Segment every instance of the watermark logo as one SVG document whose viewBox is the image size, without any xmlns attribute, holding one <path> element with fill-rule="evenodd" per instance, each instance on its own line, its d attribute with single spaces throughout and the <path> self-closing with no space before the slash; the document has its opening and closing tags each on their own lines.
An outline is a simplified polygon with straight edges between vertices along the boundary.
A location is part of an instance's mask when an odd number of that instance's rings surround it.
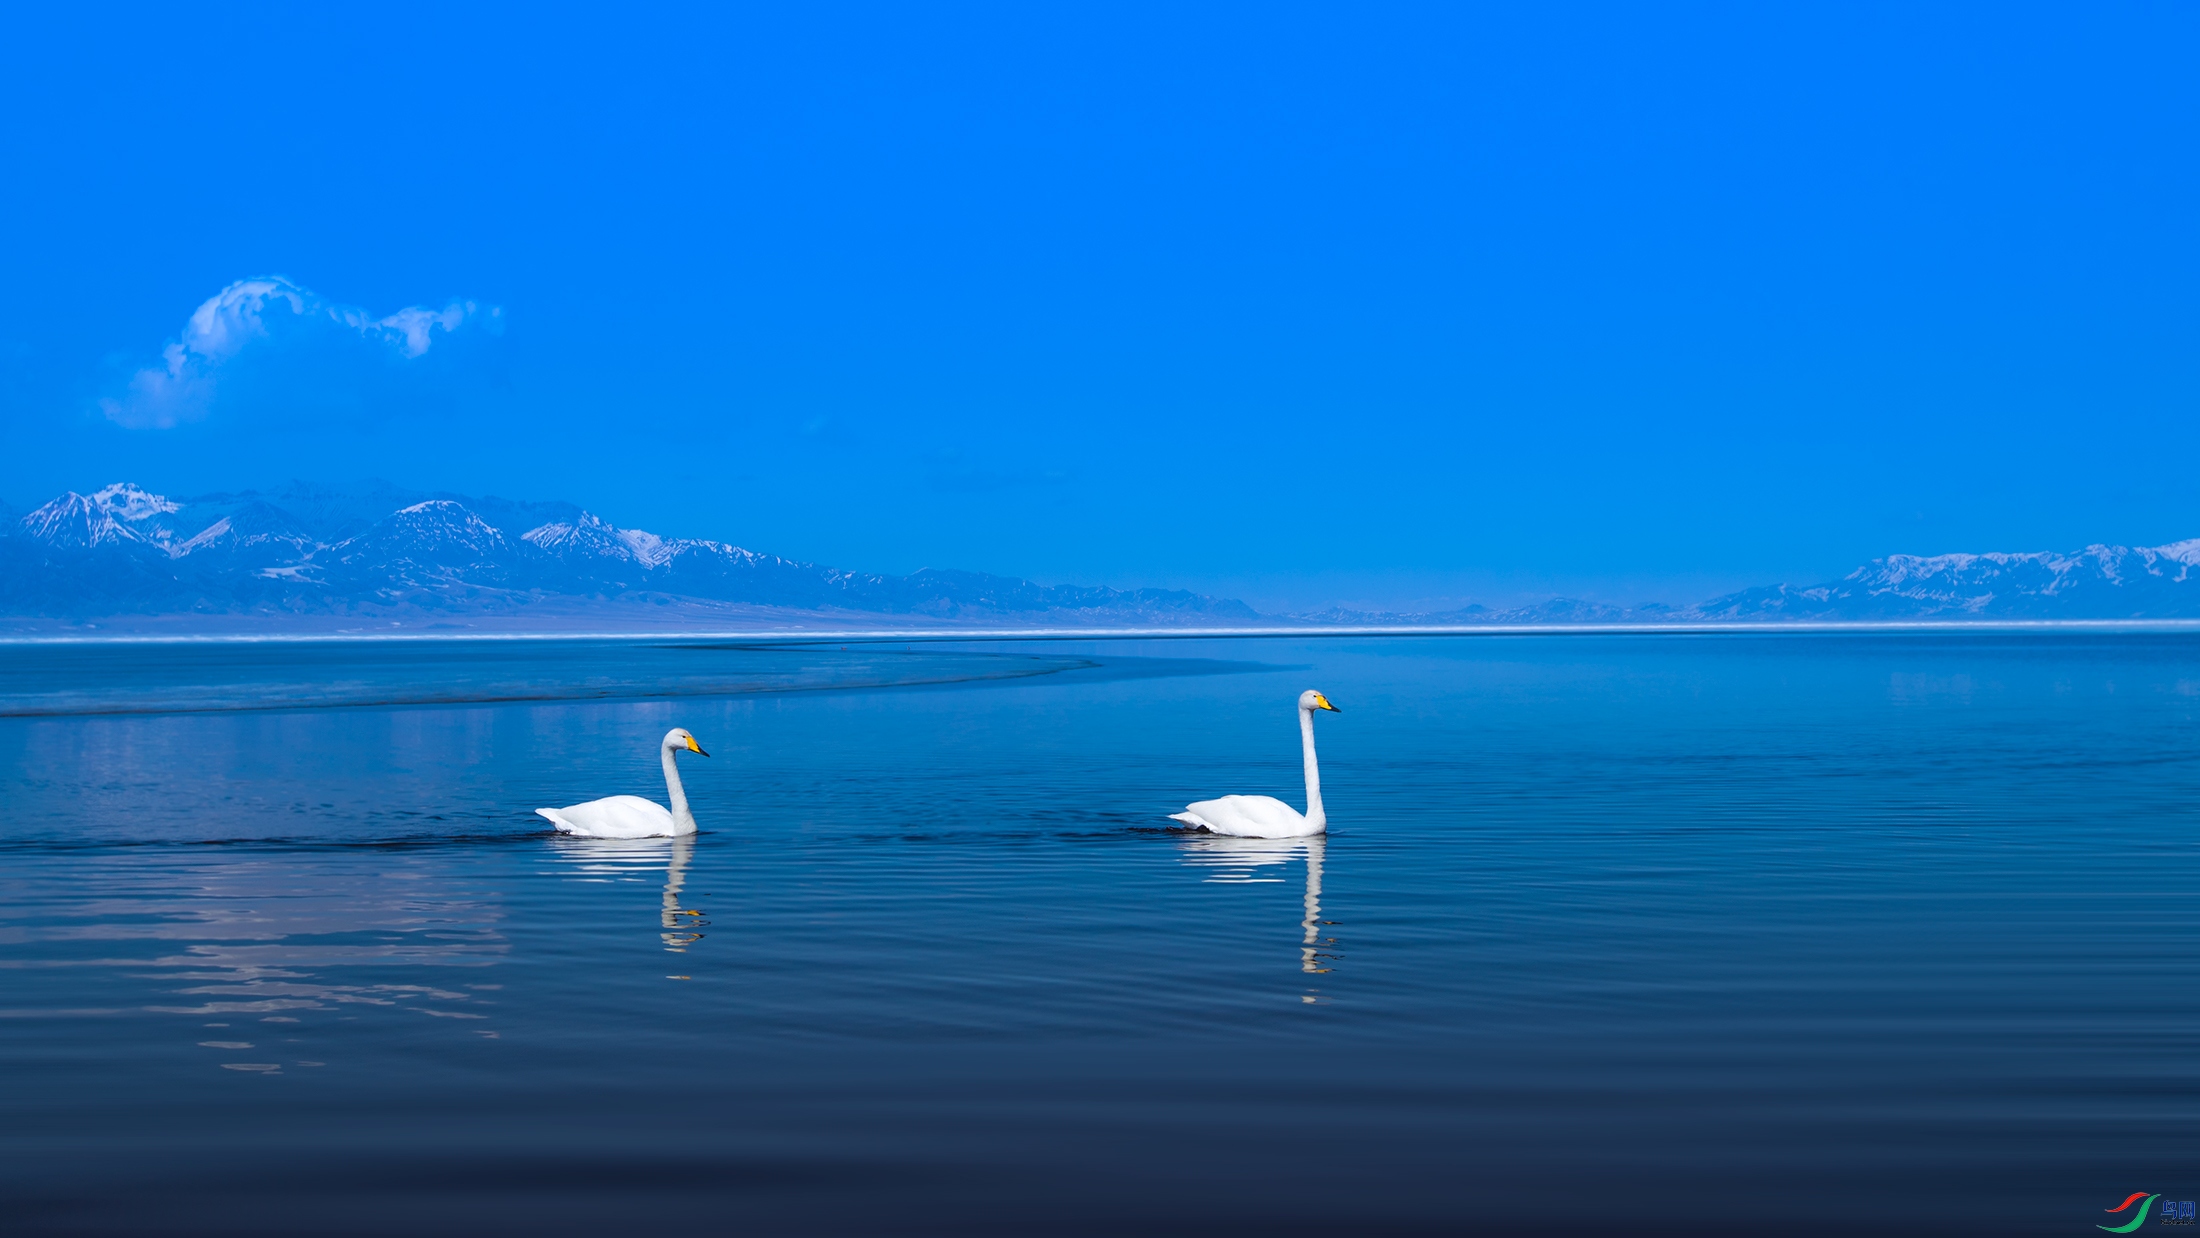
<svg viewBox="0 0 2200 1238">
<path fill-rule="evenodd" d="M 2159 1199 L 2160 1205 L 2157 1214 L 2164 1225 L 2194 1225 L 2196 1217 L 2196 1200 L 2181 1201 L 2161 1200 L 2158 1193 L 2134 1192 L 2119 1205 L 2103 1210 L 2111 1214 L 2123 1213 L 2136 1206 L 2136 1210 L 2121 1226 L 2097 1225 L 2099 1229 L 2113 1233 L 2130 1233 L 2140 1229 Z"/>
<path fill-rule="evenodd" d="M 2145 1221 L 2158 1195 L 2144 1192 L 2135 1192 L 2120 1204 L 2103 1210 L 2112 1214 L 2123 1212 L 2137 1204 L 2137 1211 L 2123 1224 L 2118 1226 L 2096 1225 L 2099 1229 L 2114 1233 L 2129 1233 L 2139 1228 Z"/>
</svg>

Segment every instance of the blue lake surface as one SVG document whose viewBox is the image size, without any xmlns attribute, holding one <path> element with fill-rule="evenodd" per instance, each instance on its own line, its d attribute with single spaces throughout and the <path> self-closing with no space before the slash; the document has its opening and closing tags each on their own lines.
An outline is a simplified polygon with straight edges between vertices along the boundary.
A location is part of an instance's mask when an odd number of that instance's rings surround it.
<svg viewBox="0 0 2200 1238">
<path fill-rule="evenodd" d="M 2132 1191 L 2200 1198 L 2200 640 L 2186 634 L 1784 634 L 777 645 L 724 642 L 334 642 L 0 647 L 0 1216 L 21 1233 L 1649 1233 L 2090 1233 Z M 1318 720 L 1329 837 L 1268 844 L 1176 832 L 1164 814 L 1226 791 L 1301 797 L 1294 698 L 1311 686 L 1343 708 Z M 654 745 L 677 724 L 714 754 L 681 766 L 703 833 L 690 842 L 598 843 L 553 836 L 531 810 L 619 792 L 663 798 Z"/>
</svg>

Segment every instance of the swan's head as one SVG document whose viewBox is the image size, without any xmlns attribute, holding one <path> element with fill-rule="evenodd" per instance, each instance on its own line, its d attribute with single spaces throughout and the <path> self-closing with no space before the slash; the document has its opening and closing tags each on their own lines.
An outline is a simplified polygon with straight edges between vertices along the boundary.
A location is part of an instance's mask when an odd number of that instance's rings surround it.
<svg viewBox="0 0 2200 1238">
<path fill-rule="evenodd" d="M 1325 710 L 1335 712 L 1341 712 L 1320 691 L 1308 690 L 1299 699 L 1298 708 L 1303 711 Z"/>
<path fill-rule="evenodd" d="M 667 733 L 663 742 L 663 747 L 668 750 L 686 750 L 706 757 L 710 755 L 699 746 L 692 734 L 681 728 L 675 728 Z"/>
</svg>

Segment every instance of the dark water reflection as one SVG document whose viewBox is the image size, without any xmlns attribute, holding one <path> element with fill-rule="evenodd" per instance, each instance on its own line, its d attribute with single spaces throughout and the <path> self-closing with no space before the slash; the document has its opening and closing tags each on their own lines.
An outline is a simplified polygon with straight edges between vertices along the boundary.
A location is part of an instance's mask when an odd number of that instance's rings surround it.
<svg viewBox="0 0 2200 1238">
<path fill-rule="evenodd" d="M 0 720 L 0 1063 L 0 1198 L 14 1233 L 602 1233 L 673 1224 L 696 1232 L 1555 1232 L 2086 1233 L 2132 1190 L 2200 1198 L 2200 641 L 2182 636 L 1566 638 L 914 648 L 902 657 L 1059 659 L 1060 674 L 925 686 L 869 687 L 890 651 L 802 651 L 803 683 L 737 692 L 738 658 L 693 696 L 23 717 Z M 1334 834 L 1304 841 L 1223 840 L 1158 829 L 1186 800 L 1232 791 L 1298 795 L 1293 696 L 1313 684 L 1346 708 L 1319 733 Z M 607 793 L 660 794 L 653 744 L 673 724 L 693 729 L 715 756 L 683 766 L 703 835 L 615 844 L 548 836 L 531 809 Z M 327 667 L 169 675 L 248 699 L 262 682 L 345 682 L 409 700 L 422 664 L 323 646 Z M 588 669 L 588 650 L 558 646 L 539 673 L 553 687 Z M 65 673 L 0 660 L 0 688 Z M 126 685 L 140 648 L 89 677 Z"/>
</svg>

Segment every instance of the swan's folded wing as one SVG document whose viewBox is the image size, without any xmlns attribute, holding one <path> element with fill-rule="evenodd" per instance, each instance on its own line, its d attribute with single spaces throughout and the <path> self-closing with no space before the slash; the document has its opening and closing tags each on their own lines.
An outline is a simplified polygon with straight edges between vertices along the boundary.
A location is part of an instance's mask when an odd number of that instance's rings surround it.
<svg viewBox="0 0 2200 1238">
<path fill-rule="evenodd" d="M 675 824 L 669 810 L 651 801 L 635 796 L 614 796 L 556 809 L 537 809 L 538 813 L 551 820 L 561 831 L 598 838 L 638 838 L 672 836 Z"/>
<path fill-rule="evenodd" d="M 1279 800 L 1266 796 L 1228 795 L 1215 800 L 1197 802 L 1188 806 L 1187 814 L 1198 816 L 1208 829 L 1217 834 L 1257 837 L 1288 837 L 1307 832 L 1305 818 L 1296 810 Z"/>
</svg>

